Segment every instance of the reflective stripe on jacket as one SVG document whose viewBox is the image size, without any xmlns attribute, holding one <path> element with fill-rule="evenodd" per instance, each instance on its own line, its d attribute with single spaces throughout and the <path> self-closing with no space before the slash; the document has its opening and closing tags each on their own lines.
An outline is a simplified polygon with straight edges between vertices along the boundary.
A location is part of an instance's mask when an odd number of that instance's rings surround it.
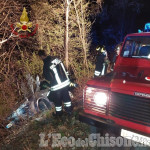
<svg viewBox="0 0 150 150">
<path fill-rule="evenodd" d="M 50 80 L 51 90 L 53 91 L 58 90 L 69 85 L 70 83 L 70 81 L 68 77 L 67 73 L 63 64 L 58 58 L 56 58 L 48 56 L 45 60 L 44 58 L 43 74 L 46 80 L 47 79 L 49 82 Z"/>
</svg>

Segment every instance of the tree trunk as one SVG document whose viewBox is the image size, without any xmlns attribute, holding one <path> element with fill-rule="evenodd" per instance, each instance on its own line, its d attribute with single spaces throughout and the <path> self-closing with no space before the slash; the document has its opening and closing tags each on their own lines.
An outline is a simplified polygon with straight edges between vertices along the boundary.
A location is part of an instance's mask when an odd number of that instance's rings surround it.
<svg viewBox="0 0 150 150">
<path fill-rule="evenodd" d="M 69 0 L 66 0 L 65 3 L 65 37 L 64 41 L 65 55 L 65 60 L 67 71 L 68 69 L 69 64 L 68 55 L 68 43 L 69 39 L 68 34 L 69 30 L 68 32 L 68 25 L 69 11 Z"/>
<path fill-rule="evenodd" d="M 83 13 L 82 14 L 81 18 L 82 16 L 81 21 L 80 23 L 80 20 L 79 13 L 77 9 L 77 5 L 76 5 L 75 1 L 73 1 L 74 3 L 75 13 L 76 11 L 77 22 L 79 29 L 79 33 L 83 48 L 84 56 L 84 64 L 87 68 L 88 67 L 87 64 L 87 56 L 86 52 L 87 48 L 85 38 L 85 26 L 84 21 L 83 10 L 82 6 L 83 8 L 82 4 L 82 0 L 80 1 L 81 5 L 81 10 L 79 10 Z"/>
<path fill-rule="evenodd" d="M 82 19 L 82 39 L 83 43 L 84 57 L 84 63 L 86 67 L 88 67 L 87 60 L 87 46 L 85 38 L 86 39 L 85 27 L 84 16 L 83 7 L 82 0 L 81 1 L 81 7 L 82 17 L 81 21 Z"/>
</svg>

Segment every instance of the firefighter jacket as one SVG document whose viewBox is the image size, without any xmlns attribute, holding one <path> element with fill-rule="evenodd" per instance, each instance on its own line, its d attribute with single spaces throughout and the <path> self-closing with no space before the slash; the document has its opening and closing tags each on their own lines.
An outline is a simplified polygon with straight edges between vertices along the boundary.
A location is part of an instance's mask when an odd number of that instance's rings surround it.
<svg viewBox="0 0 150 150">
<path fill-rule="evenodd" d="M 96 62 L 95 75 L 98 76 L 101 74 L 102 75 L 104 75 L 104 73 L 106 69 L 105 70 L 106 66 L 105 68 L 106 62 L 105 63 L 106 60 L 104 59 L 107 59 L 107 55 L 106 52 L 102 52 L 104 53 L 98 53 L 97 57 L 96 58 Z"/>
<path fill-rule="evenodd" d="M 51 91 L 55 91 L 65 87 L 69 85 L 70 83 L 70 81 L 68 77 L 67 73 L 63 64 L 59 59 L 55 57 L 48 56 L 42 61 L 44 62 L 43 71 L 43 75 L 46 80 L 50 81 L 51 89 Z"/>
</svg>

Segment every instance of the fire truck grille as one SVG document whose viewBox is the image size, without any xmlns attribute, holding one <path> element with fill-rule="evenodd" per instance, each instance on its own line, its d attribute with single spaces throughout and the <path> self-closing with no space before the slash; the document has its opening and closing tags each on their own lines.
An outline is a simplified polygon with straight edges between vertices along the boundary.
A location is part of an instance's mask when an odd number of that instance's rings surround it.
<svg viewBox="0 0 150 150">
<path fill-rule="evenodd" d="M 118 118 L 134 122 L 140 124 L 150 126 L 150 99 L 146 98 L 133 96 L 129 95 L 122 94 L 113 92 L 110 97 L 109 111 L 109 115 L 111 115 Z"/>
<path fill-rule="evenodd" d="M 105 114 L 106 112 L 106 106 L 102 107 L 97 106 L 94 102 L 90 103 L 86 102 L 84 105 L 84 108 L 94 112 L 101 113 Z"/>
</svg>

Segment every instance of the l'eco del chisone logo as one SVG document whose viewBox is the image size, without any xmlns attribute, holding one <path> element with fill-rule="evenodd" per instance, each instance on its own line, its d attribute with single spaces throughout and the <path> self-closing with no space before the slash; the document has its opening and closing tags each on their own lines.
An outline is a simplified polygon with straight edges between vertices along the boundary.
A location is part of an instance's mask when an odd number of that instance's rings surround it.
<svg viewBox="0 0 150 150">
<path fill-rule="evenodd" d="M 17 22 L 14 26 L 14 24 L 11 25 L 12 33 L 22 38 L 26 38 L 32 36 L 34 36 L 38 28 L 38 24 L 34 25 L 33 24 L 33 23 L 29 21 L 28 15 L 26 9 L 27 8 L 24 8 L 22 14 L 20 18 L 20 22 Z"/>
</svg>

